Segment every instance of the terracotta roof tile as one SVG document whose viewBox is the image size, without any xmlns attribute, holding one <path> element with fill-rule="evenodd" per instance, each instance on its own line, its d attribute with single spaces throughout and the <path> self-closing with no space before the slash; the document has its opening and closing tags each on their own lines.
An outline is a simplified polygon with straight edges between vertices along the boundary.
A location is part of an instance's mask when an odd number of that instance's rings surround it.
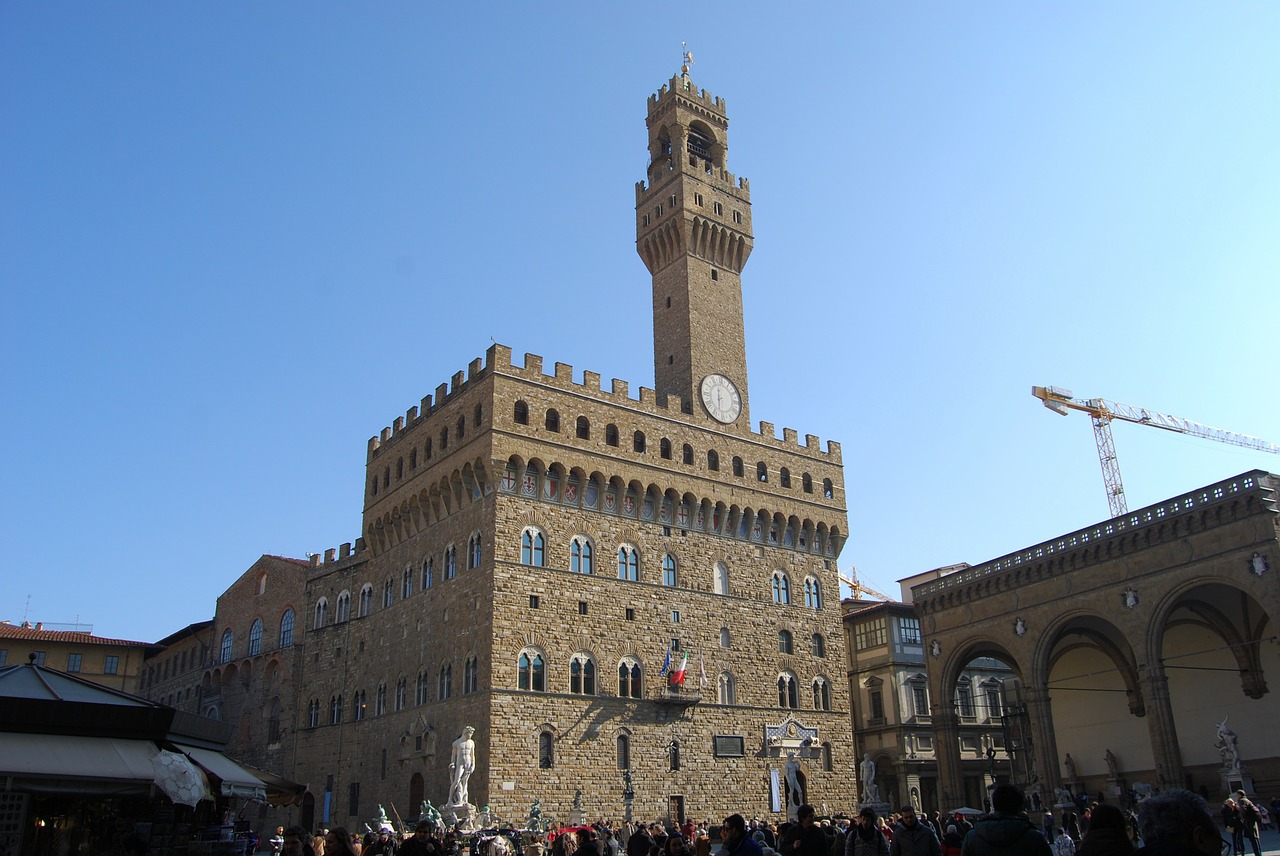
<svg viewBox="0 0 1280 856">
<path fill-rule="evenodd" d="M 77 631 L 60 631 L 39 629 L 0 622 L 0 638 L 73 643 L 85 645 L 112 645 L 149 646 L 154 643 L 96 637 L 90 633 Z"/>
</svg>

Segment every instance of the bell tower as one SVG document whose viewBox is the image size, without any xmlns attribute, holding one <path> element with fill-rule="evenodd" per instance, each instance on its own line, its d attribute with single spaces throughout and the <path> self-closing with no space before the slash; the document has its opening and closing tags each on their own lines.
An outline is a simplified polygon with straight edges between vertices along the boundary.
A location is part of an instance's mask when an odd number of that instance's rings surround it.
<svg viewBox="0 0 1280 856">
<path fill-rule="evenodd" d="M 687 52 L 680 74 L 649 99 L 647 116 L 649 159 L 647 182 L 636 183 L 637 250 L 652 277 L 655 381 L 657 396 L 679 395 L 687 412 L 700 413 L 724 425 L 745 428 L 749 420 L 741 273 L 753 247 L 749 185 L 747 179 L 736 179 L 726 168 L 728 122 L 725 101 L 693 86 L 689 73 L 692 58 Z"/>
</svg>

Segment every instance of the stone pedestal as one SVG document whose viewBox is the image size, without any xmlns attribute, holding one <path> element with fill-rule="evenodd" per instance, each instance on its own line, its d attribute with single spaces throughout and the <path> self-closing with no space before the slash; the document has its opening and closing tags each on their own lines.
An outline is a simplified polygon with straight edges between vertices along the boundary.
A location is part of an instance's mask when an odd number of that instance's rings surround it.
<svg viewBox="0 0 1280 856">
<path fill-rule="evenodd" d="M 859 812 L 865 808 L 870 808 L 874 810 L 878 817 L 888 817 L 891 813 L 892 809 L 888 803 L 881 801 L 875 801 L 871 802 L 861 802 L 857 804 L 856 811 Z"/>
<path fill-rule="evenodd" d="M 1106 781 L 1106 794 L 1109 799 L 1115 799 L 1118 804 L 1120 800 L 1127 792 L 1126 781 L 1121 777 L 1108 777 Z"/>
<path fill-rule="evenodd" d="M 1236 790 L 1242 789 L 1250 796 L 1256 793 L 1251 775 L 1244 765 L 1234 767 L 1224 768 L 1219 772 L 1224 796 L 1234 796 Z"/>
<path fill-rule="evenodd" d="M 474 831 L 477 827 L 476 822 L 477 814 L 475 806 L 468 803 L 459 803 L 442 806 L 440 810 L 443 820 L 447 825 L 457 827 L 466 832 Z"/>
</svg>

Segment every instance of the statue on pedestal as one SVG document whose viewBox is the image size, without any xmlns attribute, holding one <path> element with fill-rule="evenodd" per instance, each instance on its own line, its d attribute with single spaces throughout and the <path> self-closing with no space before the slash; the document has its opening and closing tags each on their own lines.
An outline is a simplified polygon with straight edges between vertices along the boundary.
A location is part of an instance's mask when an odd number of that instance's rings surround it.
<svg viewBox="0 0 1280 856">
<path fill-rule="evenodd" d="M 453 742 L 450 766 L 451 776 L 449 795 L 449 804 L 455 806 L 468 805 L 468 781 L 475 768 L 475 745 L 472 739 L 475 729 L 467 725 L 460 737 Z"/>
<path fill-rule="evenodd" d="M 1078 781 L 1078 777 L 1076 765 L 1069 752 L 1067 753 L 1064 760 L 1064 764 L 1067 774 L 1067 781 L 1070 783 Z"/>
<path fill-rule="evenodd" d="M 1105 753 L 1104 759 L 1107 766 L 1108 774 L 1109 779 L 1119 779 L 1118 765 L 1118 761 L 1116 757 L 1108 747 Z"/>
<path fill-rule="evenodd" d="M 880 803 L 880 797 L 875 780 L 877 769 L 870 753 L 865 753 L 864 757 L 859 766 L 859 776 L 862 786 L 862 804 Z"/>
<path fill-rule="evenodd" d="M 1215 745 L 1223 760 L 1224 767 L 1233 770 L 1238 770 L 1240 766 L 1240 757 L 1238 747 L 1238 735 L 1226 725 L 1227 718 L 1225 716 L 1223 721 L 1217 725 L 1217 741 Z"/>
</svg>

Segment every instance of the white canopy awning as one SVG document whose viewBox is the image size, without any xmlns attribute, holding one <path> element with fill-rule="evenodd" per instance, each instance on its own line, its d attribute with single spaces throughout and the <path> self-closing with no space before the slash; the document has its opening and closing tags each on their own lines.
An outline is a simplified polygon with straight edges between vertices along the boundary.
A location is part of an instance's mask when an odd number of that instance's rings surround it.
<svg viewBox="0 0 1280 856">
<path fill-rule="evenodd" d="M 107 790 L 120 791 L 120 787 L 111 788 L 109 784 L 147 789 L 155 778 L 151 760 L 158 750 L 152 741 L 116 738 L 0 732 L 0 777 L 11 777 L 24 784 L 41 782 L 40 790 L 66 790 L 59 782 L 100 782 Z"/>
<path fill-rule="evenodd" d="M 236 796 L 266 801 L 266 786 L 262 781 L 217 751 L 175 744 L 179 750 L 188 756 L 200 767 L 221 781 L 221 793 L 225 796 Z"/>
</svg>

